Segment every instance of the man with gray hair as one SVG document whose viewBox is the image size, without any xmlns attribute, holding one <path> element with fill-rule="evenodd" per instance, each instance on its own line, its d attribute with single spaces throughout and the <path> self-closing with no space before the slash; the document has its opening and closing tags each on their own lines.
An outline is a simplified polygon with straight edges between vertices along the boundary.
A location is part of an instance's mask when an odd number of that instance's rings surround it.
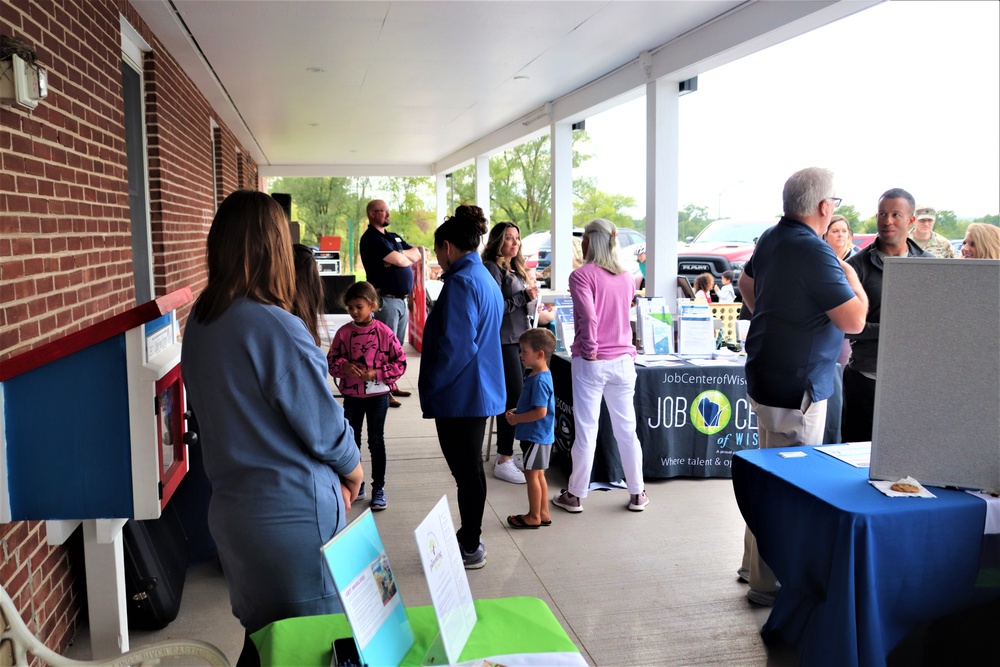
<svg viewBox="0 0 1000 667">
<path fill-rule="evenodd" d="M 825 428 L 827 399 L 834 394 L 836 363 L 845 334 L 862 331 L 869 303 L 855 270 L 839 259 L 821 237 L 841 199 L 834 196 L 833 173 L 825 169 L 809 168 L 794 173 L 783 186 L 783 218 L 762 234 L 739 279 L 740 290 L 752 317 L 746 344 L 747 355 L 746 372 L 748 396 L 757 418 L 760 448 L 821 444 Z M 740 578 L 751 583 L 748 598 L 756 604 L 772 605 L 778 586 L 774 574 L 759 556 L 755 539 L 748 528 Z"/>
</svg>

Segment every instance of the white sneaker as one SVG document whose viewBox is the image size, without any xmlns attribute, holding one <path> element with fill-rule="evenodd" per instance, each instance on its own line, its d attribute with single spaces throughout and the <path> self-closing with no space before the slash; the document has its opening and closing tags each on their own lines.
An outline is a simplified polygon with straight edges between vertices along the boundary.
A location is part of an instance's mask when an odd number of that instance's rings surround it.
<svg viewBox="0 0 1000 667">
<path fill-rule="evenodd" d="M 493 471 L 494 477 L 503 481 L 515 484 L 525 484 L 526 482 L 523 472 L 516 467 L 513 459 L 509 459 L 503 463 L 495 463 Z"/>
<path fill-rule="evenodd" d="M 514 455 L 511 460 L 515 462 L 514 463 L 518 470 L 524 472 L 524 467 L 523 456 L 519 455 Z"/>
</svg>

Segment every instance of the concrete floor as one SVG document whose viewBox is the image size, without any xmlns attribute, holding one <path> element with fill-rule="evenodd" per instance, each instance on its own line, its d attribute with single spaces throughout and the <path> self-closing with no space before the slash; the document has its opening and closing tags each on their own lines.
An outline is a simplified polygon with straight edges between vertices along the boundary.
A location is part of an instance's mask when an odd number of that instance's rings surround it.
<svg viewBox="0 0 1000 667">
<path fill-rule="evenodd" d="M 626 490 L 595 491 L 584 501 L 585 512 L 573 515 L 552 507 L 553 526 L 537 530 L 507 530 L 505 517 L 528 509 L 525 487 L 493 479 L 491 463 L 487 468 L 489 491 L 482 535 L 489 549 L 485 568 L 467 573 L 475 598 L 527 595 L 545 599 L 587 661 L 593 665 L 797 665 L 792 648 L 767 649 L 758 634 L 770 610 L 749 603 L 735 573 L 741 558 L 744 526 L 729 479 L 646 480 L 650 504 L 643 513 L 628 512 Z M 412 531 L 444 493 L 448 495 L 456 526 L 458 522 L 454 482 L 439 451 L 432 421 L 422 419 L 416 389 L 420 356 L 408 345 L 409 370 L 399 386 L 414 392 L 399 409 L 391 409 L 387 421 L 387 510 L 374 515 L 406 606 L 431 604 Z M 231 614 L 225 582 L 217 566 L 207 563 L 190 567 L 179 617 L 162 631 L 130 633 L 132 649 L 164 639 L 193 638 L 214 643 L 235 663 L 242 647 L 243 631 Z M 82 627 L 66 656 L 79 659 L 91 657 L 86 627 Z M 565 486 L 566 475 L 556 467 L 547 473 L 551 494 Z M 368 506 L 364 499 L 351 510 L 351 518 Z"/>
</svg>

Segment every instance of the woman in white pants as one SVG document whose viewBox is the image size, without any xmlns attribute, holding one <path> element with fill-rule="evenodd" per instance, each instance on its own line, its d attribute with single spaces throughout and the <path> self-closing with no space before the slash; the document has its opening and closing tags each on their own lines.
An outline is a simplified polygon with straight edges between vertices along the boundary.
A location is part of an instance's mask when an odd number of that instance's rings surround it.
<svg viewBox="0 0 1000 667">
<path fill-rule="evenodd" d="M 634 284 L 631 276 L 618 259 L 617 227 L 607 219 L 596 218 L 586 225 L 582 241 L 585 264 L 570 274 L 569 285 L 574 307 L 574 341 L 572 345 L 572 377 L 575 438 L 571 453 L 573 467 L 567 488 L 552 499 L 553 504 L 572 513 L 582 512 L 582 499 L 587 497 L 595 452 L 602 396 L 608 406 L 630 497 L 629 510 L 642 511 L 648 503 L 642 472 L 642 451 L 636 432 L 636 420 L 633 400 L 636 376 L 629 313 L 634 294 Z"/>
</svg>

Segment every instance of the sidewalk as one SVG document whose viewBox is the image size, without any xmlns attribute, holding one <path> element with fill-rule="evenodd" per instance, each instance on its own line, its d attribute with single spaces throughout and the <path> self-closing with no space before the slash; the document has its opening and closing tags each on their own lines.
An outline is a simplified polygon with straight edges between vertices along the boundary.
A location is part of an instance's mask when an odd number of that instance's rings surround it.
<svg viewBox="0 0 1000 667">
<path fill-rule="evenodd" d="M 474 598 L 528 595 L 545 600 L 590 664 L 609 666 L 719 664 L 760 665 L 796 664 L 791 650 L 769 655 L 758 634 L 770 609 L 751 606 L 735 573 L 742 555 L 743 523 L 728 479 L 649 480 L 646 485 L 651 502 L 644 513 L 627 512 L 627 490 L 592 492 L 584 502 L 585 512 L 574 515 L 552 507 L 553 526 L 535 530 L 507 530 L 506 515 L 527 511 L 526 488 L 492 478 L 492 464 L 487 464 L 488 495 L 482 533 L 489 552 L 485 568 L 467 573 Z M 387 415 L 387 509 L 374 515 L 406 606 L 431 604 L 422 572 L 413 531 L 442 495 L 448 495 L 454 521 L 459 524 L 454 481 L 439 450 L 433 420 L 422 420 L 416 388 L 420 361 L 416 351 L 407 344 L 409 368 L 399 386 L 414 393 Z M 162 631 L 131 633 L 132 648 L 170 638 L 198 638 L 218 645 L 234 664 L 242 646 L 243 631 L 230 613 L 224 579 L 214 564 L 203 564 L 190 568 L 179 619 Z M 90 656 L 85 627 L 67 655 L 77 658 Z M 548 473 L 549 490 L 555 494 L 567 483 L 565 473 L 555 468 Z M 350 519 L 368 507 L 368 498 L 355 503 Z M 365 446 L 362 465 L 370 460 Z"/>
</svg>

